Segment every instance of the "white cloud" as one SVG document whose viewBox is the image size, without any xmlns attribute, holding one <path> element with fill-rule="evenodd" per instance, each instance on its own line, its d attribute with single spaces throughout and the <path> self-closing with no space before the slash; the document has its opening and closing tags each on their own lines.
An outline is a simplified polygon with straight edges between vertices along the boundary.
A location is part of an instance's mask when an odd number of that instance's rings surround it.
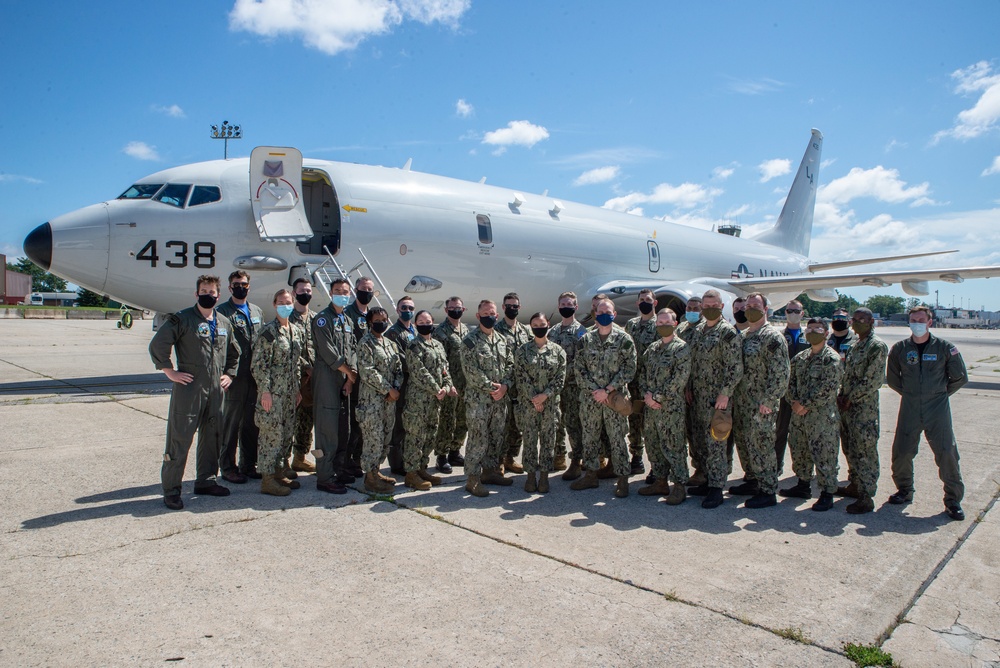
<svg viewBox="0 0 1000 668">
<path fill-rule="evenodd" d="M 160 157 L 157 152 L 155 146 L 151 146 L 143 142 L 135 141 L 131 141 L 123 148 L 123 152 L 131 157 L 141 160 L 154 161 L 159 161 Z"/>
<path fill-rule="evenodd" d="M 627 211 L 634 208 L 640 204 L 667 204 L 684 209 L 689 209 L 708 203 L 716 196 L 722 192 L 720 189 L 709 188 L 696 184 L 687 182 L 676 186 L 667 183 L 663 183 L 656 186 L 651 193 L 631 193 L 611 199 L 605 202 L 603 208 L 619 211 Z"/>
<path fill-rule="evenodd" d="M 661 156 L 658 152 L 647 148 L 639 147 L 616 147 L 618 148 L 599 149 L 591 151 L 548 160 L 548 164 L 573 169 L 584 169 L 594 164 L 630 164 L 650 160 Z"/>
<path fill-rule="evenodd" d="M 983 60 L 966 68 L 953 72 L 951 76 L 957 81 L 955 92 L 964 95 L 978 94 L 979 98 L 971 108 L 962 111 L 958 114 L 954 125 L 951 129 L 938 132 L 934 138 L 935 143 L 943 137 L 951 137 L 965 140 L 978 137 L 997 127 L 1000 116 L 1000 73 L 994 73 L 990 64 Z"/>
<path fill-rule="evenodd" d="M 994 158 L 992 165 L 983 171 L 981 175 L 984 176 L 1000 173 L 1000 155 Z"/>
<path fill-rule="evenodd" d="M 32 177 L 14 174 L 0 173 L 0 183 L 11 183 L 18 182 L 32 184 L 34 185 L 43 183 L 42 180 Z"/>
<path fill-rule="evenodd" d="M 620 166 L 607 166 L 589 170 L 583 173 L 572 182 L 576 186 L 589 185 L 609 182 L 618 178 L 620 174 Z"/>
<path fill-rule="evenodd" d="M 549 135 L 547 129 L 524 120 L 508 122 L 507 127 L 488 132 L 484 136 L 482 143 L 501 147 L 493 154 L 498 155 L 503 153 L 508 146 L 519 145 L 530 148 L 540 141 L 547 139 Z"/>
<path fill-rule="evenodd" d="M 898 170 L 877 166 L 871 169 L 852 168 L 848 174 L 832 181 L 825 186 L 821 186 L 817 195 L 817 200 L 842 205 L 846 204 L 857 198 L 870 197 L 884 202 L 895 203 L 911 202 L 911 205 L 916 206 L 934 203 L 927 195 L 930 191 L 929 183 L 925 182 L 919 185 L 908 187 L 905 181 L 900 179 Z"/>
<path fill-rule="evenodd" d="M 152 110 L 159 113 L 175 118 L 185 118 L 186 115 L 182 108 L 175 104 L 169 106 L 159 105 L 152 105 Z"/>
<path fill-rule="evenodd" d="M 474 111 L 474 107 L 464 99 L 459 99 L 456 103 L 456 114 L 462 118 L 467 118 L 473 115 Z"/>
<path fill-rule="evenodd" d="M 368 37 L 386 33 L 406 20 L 413 20 L 424 24 L 441 23 L 450 27 L 456 27 L 460 18 L 471 5 L 471 0 L 236 0 L 229 16 L 231 30 L 244 30 L 269 38 L 288 36 L 300 38 L 306 45 L 331 55 L 355 48 Z"/>
<path fill-rule="evenodd" d="M 752 95 L 760 95 L 765 93 L 776 92 L 784 88 L 786 84 L 783 82 L 765 77 L 760 79 L 732 81 L 729 86 L 732 91 L 743 94 Z"/>
<path fill-rule="evenodd" d="M 782 176 L 791 172 L 791 161 L 788 159 L 772 159 L 765 161 L 758 165 L 758 169 L 761 174 L 760 182 L 765 183 L 776 177 Z"/>
<path fill-rule="evenodd" d="M 735 172 L 735 168 L 739 165 L 736 163 L 729 164 L 731 165 L 715 167 L 712 172 L 713 178 L 717 180 L 726 180 Z"/>
</svg>

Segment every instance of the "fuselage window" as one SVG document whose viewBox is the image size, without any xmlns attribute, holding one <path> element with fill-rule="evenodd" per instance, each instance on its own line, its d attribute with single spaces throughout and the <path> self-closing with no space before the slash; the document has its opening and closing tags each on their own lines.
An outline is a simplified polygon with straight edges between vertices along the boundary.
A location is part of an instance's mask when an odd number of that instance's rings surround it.
<svg viewBox="0 0 1000 668">
<path fill-rule="evenodd" d="M 477 214 L 477 222 L 479 243 L 485 245 L 493 244 L 491 222 L 489 216 L 481 214 Z"/>
<path fill-rule="evenodd" d="M 151 199 L 164 184 L 134 184 L 117 198 L 120 199 Z"/>
<path fill-rule="evenodd" d="M 192 186 L 188 184 L 167 184 L 153 199 L 172 206 L 179 207 L 183 207 L 187 199 L 188 192 Z"/>
<path fill-rule="evenodd" d="M 657 243 L 651 240 L 647 242 L 649 261 L 649 270 L 652 272 L 658 272 L 660 267 L 660 256 Z"/>
<path fill-rule="evenodd" d="M 188 205 L 189 207 L 216 202 L 221 200 L 221 192 L 219 187 L 213 186 L 199 186 L 195 185 L 193 188 Z"/>
</svg>

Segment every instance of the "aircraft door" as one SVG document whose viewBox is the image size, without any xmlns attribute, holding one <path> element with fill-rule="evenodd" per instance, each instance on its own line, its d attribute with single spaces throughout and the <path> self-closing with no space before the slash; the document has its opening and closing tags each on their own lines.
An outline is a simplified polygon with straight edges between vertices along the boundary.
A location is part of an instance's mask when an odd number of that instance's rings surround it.
<svg viewBox="0 0 1000 668">
<path fill-rule="evenodd" d="M 649 269 L 650 272 L 658 272 L 660 268 L 660 255 L 658 245 L 655 241 L 651 240 L 647 242 L 648 253 Z"/>
<path fill-rule="evenodd" d="M 251 203 L 255 221 L 262 241 L 306 241 L 313 235 L 303 204 L 302 189 L 302 155 L 296 148 L 264 147 L 255 147 L 251 154 L 249 171 Z"/>
</svg>

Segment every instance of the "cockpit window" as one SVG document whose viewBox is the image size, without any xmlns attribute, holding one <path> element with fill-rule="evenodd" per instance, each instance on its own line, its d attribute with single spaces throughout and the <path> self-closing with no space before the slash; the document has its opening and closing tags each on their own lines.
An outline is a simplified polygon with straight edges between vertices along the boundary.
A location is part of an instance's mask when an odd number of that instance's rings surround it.
<svg viewBox="0 0 1000 668">
<path fill-rule="evenodd" d="M 134 184 L 117 198 L 120 199 L 151 199 L 164 184 Z"/>
<path fill-rule="evenodd" d="M 221 200 L 221 192 L 219 187 L 215 186 L 202 186 L 194 185 L 188 204 L 189 207 L 216 202 Z"/>
<path fill-rule="evenodd" d="M 192 186 L 188 184 L 168 184 L 152 199 L 163 203 L 178 207 L 183 207 L 187 199 L 188 192 Z"/>
</svg>

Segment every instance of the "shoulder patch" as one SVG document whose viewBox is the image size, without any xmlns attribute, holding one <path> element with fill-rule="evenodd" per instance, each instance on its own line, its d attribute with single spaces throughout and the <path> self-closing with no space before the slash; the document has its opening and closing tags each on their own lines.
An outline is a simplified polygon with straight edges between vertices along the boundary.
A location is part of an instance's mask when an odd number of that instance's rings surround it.
<svg viewBox="0 0 1000 668">
<path fill-rule="evenodd" d="M 167 320 L 173 325 L 178 325 L 180 322 L 180 318 L 177 313 L 172 313 L 168 315 Z"/>
<path fill-rule="evenodd" d="M 270 343 L 274 341 L 275 337 L 274 330 L 271 328 L 266 328 L 260 334 L 261 338 Z"/>
<path fill-rule="evenodd" d="M 471 336 L 464 338 L 463 343 L 468 349 L 473 350 L 475 347 L 475 342 L 473 341 Z"/>
<path fill-rule="evenodd" d="M 952 346 L 949 350 L 951 356 L 954 356 L 959 354 L 957 347 Z"/>
<path fill-rule="evenodd" d="M 769 351 L 773 353 L 778 351 L 781 346 L 780 340 L 776 339 L 772 339 L 768 345 Z"/>
<path fill-rule="evenodd" d="M 321 317 L 317 319 L 316 323 L 318 327 L 325 327 L 327 323 L 326 319 L 325 317 Z"/>
</svg>

